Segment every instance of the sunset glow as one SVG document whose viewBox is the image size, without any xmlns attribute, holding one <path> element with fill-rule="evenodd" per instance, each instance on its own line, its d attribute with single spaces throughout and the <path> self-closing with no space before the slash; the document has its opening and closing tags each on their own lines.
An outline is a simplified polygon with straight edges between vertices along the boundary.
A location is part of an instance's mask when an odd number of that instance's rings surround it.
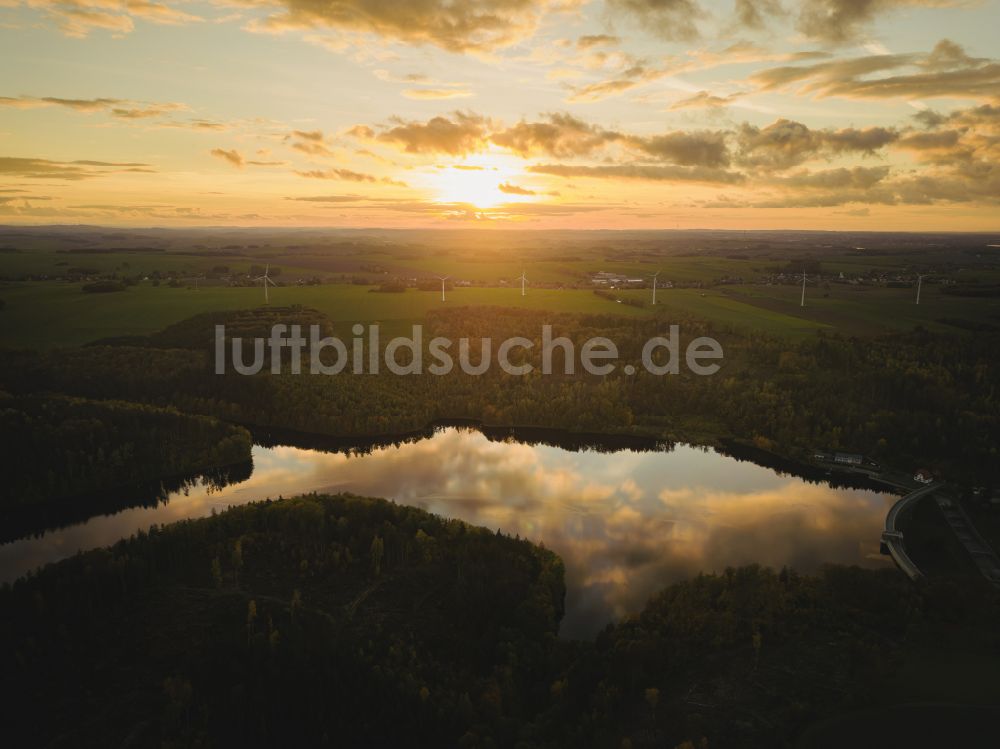
<svg viewBox="0 0 1000 749">
<path fill-rule="evenodd" d="M 482 157 L 470 157 L 462 162 L 437 168 L 428 178 L 429 187 L 433 190 L 436 202 L 447 204 L 467 203 L 479 208 L 494 208 L 503 202 L 522 202 L 537 199 L 538 195 L 534 190 L 520 186 L 516 181 L 526 178 L 512 163 L 515 159 L 492 156 Z"/>
<path fill-rule="evenodd" d="M 1000 0 L 978 2 L 809 0 L 794 4 L 745 0 L 653 2 L 646 0 L 555 1 L 469 0 L 412 4 L 353 0 L 322 7 L 293 0 L 238 4 L 223 2 L 11 2 L 0 4 L 5 77 L 0 92 L 0 221 L 11 223 L 86 223 L 118 225 L 455 226 L 455 222 L 540 228 L 635 228 L 996 229 L 1000 188 L 1000 63 L 993 55 Z"/>
</svg>

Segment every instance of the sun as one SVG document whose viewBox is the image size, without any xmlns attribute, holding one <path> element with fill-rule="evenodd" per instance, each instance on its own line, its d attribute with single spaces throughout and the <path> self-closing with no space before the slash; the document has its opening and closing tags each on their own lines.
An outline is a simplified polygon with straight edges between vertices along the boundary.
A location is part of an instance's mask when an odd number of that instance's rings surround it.
<svg viewBox="0 0 1000 749">
<path fill-rule="evenodd" d="M 483 209 L 493 208 L 502 203 L 531 201 L 536 198 L 536 192 L 517 183 L 525 177 L 516 164 L 507 159 L 492 155 L 466 157 L 461 163 L 440 165 L 428 176 L 427 185 L 434 193 L 435 203 L 467 203 Z"/>
</svg>

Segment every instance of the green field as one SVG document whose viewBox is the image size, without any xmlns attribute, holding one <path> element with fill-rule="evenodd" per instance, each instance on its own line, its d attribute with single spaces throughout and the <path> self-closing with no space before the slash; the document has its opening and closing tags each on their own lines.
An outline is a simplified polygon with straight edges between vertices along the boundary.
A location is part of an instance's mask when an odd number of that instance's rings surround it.
<svg viewBox="0 0 1000 749">
<path fill-rule="evenodd" d="M 611 313 L 624 316 L 699 317 L 720 325 L 751 329 L 795 340 L 815 335 L 817 330 L 836 331 L 852 335 L 867 335 L 922 326 L 934 330 L 959 332 L 958 328 L 940 321 L 951 318 L 1000 324 L 1000 300 L 946 296 L 936 287 L 925 287 L 921 305 L 914 305 L 913 290 L 833 285 L 830 290 L 808 289 L 806 307 L 800 307 L 800 288 L 792 286 L 729 286 L 710 289 L 660 289 L 656 308 L 649 304 L 651 291 L 639 289 L 613 292 L 618 298 L 644 301 L 644 307 L 616 303 L 585 289 L 530 289 L 523 298 L 519 288 L 459 288 L 447 290 L 447 301 L 442 303 L 438 292 L 409 289 L 402 293 L 375 293 L 367 285 L 331 284 L 318 286 L 283 286 L 271 291 L 272 305 L 308 305 L 341 322 L 380 322 L 387 333 L 407 332 L 410 324 L 421 321 L 428 311 L 445 306 L 486 305 L 576 313 Z M 258 307 L 264 302 L 260 288 L 202 287 L 198 289 L 155 286 L 145 282 L 118 293 L 84 294 L 79 283 L 50 281 L 0 285 L 0 298 L 6 303 L 1 313 L 0 347 L 42 349 L 83 344 L 104 337 L 149 333 L 201 312 Z"/>
<path fill-rule="evenodd" d="M 915 289 L 854 286 L 831 283 L 829 289 L 809 287 L 806 293 L 806 306 L 801 308 L 801 288 L 796 286 L 729 287 L 725 293 L 732 299 L 756 308 L 802 317 L 850 335 L 864 335 L 895 330 L 910 330 L 917 326 L 944 332 L 958 332 L 958 328 L 941 321 L 946 320 L 964 320 L 995 325 L 1000 324 L 1000 299 L 951 296 L 941 293 L 940 287 L 926 284 L 922 289 L 920 305 L 915 304 Z"/>
<path fill-rule="evenodd" d="M 0 230 L 0 346 L 46 348 L 80 344 L 107 337 L 151 332 L 200 312 L 258 307 L 264 302 L 260 287 L 239 287 L 253 267 L 269 263 L 282 285 L 272 292 L 272 304 L 310 306 L 341 322 L 380 322 L 387 333 L 403 332 L 442 304 L 438 293 L 411 288 L 400 294 L 370 292 L 376 284 L 444 275 L 476 284 L 448 290 L 446 306 L 487 305 L 565 312 L 661 317 L 666 321 L 691 316 L 736 329 L 751 329 L 793 340 L 808 338 L 821 331 L 863 336 L 922 327 L 953 334 L 1000 325 L 1000 297 L 946 295 L 944 282 L 967 286 L 1000 284 L 1000 253 L 963 236 L 872 235 L 856 243 L 870 248 L 856 251 L 854 238 L 833 235 L 788 235 L 763 233 L 573 234 L 424 232 L 193 231 L 78 229 Z M 643 280 L 659 271 L 659 281 L 702 288 L 660 288 L 656 307 L 651 306 L 649 288 L 612 291 L 616 299 L 643 301 L 642 308 L 594 295 L 589 277 L 601 270 Z M 796 263 L 806 263 L 824 279 L 809 284 L 806 307 L 801 307 L 799 284 L 767 285 L 778 273 L 795 274 Z M 79 278 L 123 277 L 139 283 L 120 293 L 83 294 Z M 913 288 L 889 288 L 888 281 L 910 283 L 917 272 L 926 275 L 921 305 L 915 305 Z M 522 297 L 517 279 L 523 269 L 529 280 L 528 296 Z M 296 280 L 318 278 L 323 284 L 296 286 Z M 742 285 L 718 282 L 741 277 Z"/>
<path fill-rule="evenodd" d="M 186 278 L 210 272 L 215 266 L 227 266 L 233 273 L 246 274 L 252 264 L 263 265 L 267 263 L 280 267 L 282 277 L 292 279 L 317 275 L 358 275 L 377 280 L 384 275 L 365 269 L 375 265 L 385 269 L 385 275 L 419 278 L 447 275 L 453 278 L 488 284 L 517 278 L 524 270 L 532 283 L 574 285 L 586 282 L 591 274 L 604 270 L 642 279 L 660 271 L 661 277 L 680 282 L 710 282 L 718 278 L 735 275 L 749 276 L 773 264 L 765 260 L 737 260 L 714 257 L 684 257 L 621 259 L 610 253 L 593 252 L 579 259 L 565 260 L 526 256 L 521 252 L 498 258 L 492 254 L 479 258 L 454 254 L 409 254 L 398 248 L 393 252 L 368 251 L 337 255 L 320 252 L 300 252 L 275 249 L 212 254 L 187 254 L 179 252 L 59 252 L 48 250 L 0 254 L 0 275 L 16 280 L 26 276 L 63 276 L 70 268 L 83 268 L 103 274 L 147 275 L 157 271 L 162 275 Z"/>
<path fill-rule="evenodd" d="M 638 260 L 617 258 L 611 253 L 593 253 L 593 257 L 571 260 L 550 260 L 544 258 L 474 259 L 449 256 L 439 257 L 402 257 L 381 261 L 390 272 L 420 277 L 448 274 L 452 277 L 487 283 L 518 278 L 523 270 L 530 282 L 548 284 L 586 284 L 591 275 L 600 271 L 614 272 L 633 278 L 648 279 L 653 273 L 660 272 L 660 278 L 686 283 L 696 281 L 706 283 L 728 276 L 749 276 L 773 263 L 759 260 L 738 260 L 714 257 L 651 257 Z M 297 258 L 299 263 L 308 262 L 306 258 Z"/>
<path fill-rule="evenodd" d="M 104 337 L 150 333 L 201 312 L 259 307 L 264 301 L 260 288 L 205 287 L 200 289 L 156 287 L 143 283 L 118 293 L 83 294 L 80 284 L 34 282 L 0 287 L 0 296 L 6 303 L 0 315 L 3 322 L 0 343 L 1 347 L 42 349 L 83 344 Z M 407 332 L 410 324 L 421 321 L 429 310 L 444 306 L 487 305 L 581 313 L 610 312 L 630 316 L 650 314 L 648 310 L 616 304 L 584 290 L 533 290 L 523 298 L 519 289 L 476 288 L 448 290 L 446 303 L 441 301 L 439 292 L 408 290 L 403 293 L 375 293 L 365 286 L 347 285 L 278 287 L 270 292 L 272 305 L 302 305 L 317 309 L 337 322 L 379 322 L 386 333 Z"/>
<path fill-rule="evenodd" d="M 741 328 L 750 328 L 792 339 L 797 339 L 814 335 L 817 330 L 831 327 L 827 324 L 815 321 L 806 316 L 798 316 L 790 309 L 786 311 L 765 309 L 735 298 L 717 290 L 670 289 L 657 291 L 657 314 L 681 314 L 691 315 L 709 320 L 715 323 Z M 617 293 L 620 298 L 640 299 L 648 304 L 651 299 L 651 290 L 626 290 Z"/>
</svg>

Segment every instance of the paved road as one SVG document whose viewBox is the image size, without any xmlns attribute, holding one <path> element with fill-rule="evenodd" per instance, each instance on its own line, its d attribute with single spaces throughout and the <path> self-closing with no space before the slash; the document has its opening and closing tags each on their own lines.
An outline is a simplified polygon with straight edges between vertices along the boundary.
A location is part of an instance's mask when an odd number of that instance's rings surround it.
<svg viewBox="0 0 1000 749">
<path fill-rule="evenodd" d="M 988 543 L 981 536 L 959 502 L 949 497 L 938 495 L 935 499 L 950 526 L 958 539 L 963 545 L 985 578 L 995 586 L 1000 587 L 1000 558 Z"/>
<path fill-rule="evenodd" d="M 941 483 L 933 483 L 914 490 L 897 501 L 891 508 L 886 517 L 882 540 L 896 564 L 911 579 L 921 578 L 923 574 L 906 553 L 903 541 L 903 535 L 897 526 L 901 514 L 911 508 L 915 502 L 940 488 Z"/>
</svg>

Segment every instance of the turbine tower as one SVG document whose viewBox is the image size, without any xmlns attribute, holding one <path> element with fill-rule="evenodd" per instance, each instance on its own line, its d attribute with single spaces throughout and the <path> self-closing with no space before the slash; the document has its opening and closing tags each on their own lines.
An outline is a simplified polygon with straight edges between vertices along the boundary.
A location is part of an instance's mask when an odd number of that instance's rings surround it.
<svg viewBox="0 0 1000 749">
<path fill-rule="evenodd" d="M 652 275 L 653 280 L 652 293 L 652 305 L 656 305 L 657 276 L 659 275 L 659 271 L 658 271 Z"/>
<path fill-rule="evenodd" d="M 922 280 L 922 275 L 918 274 L 918 282 L 916 296 L 916 300 L 915 304 L 918 305 L 920 304 L 920 300 Z"/>
<path fill-rule="evenodd" d="M 441 301 L 444 302 L 445 300 L 445 281 L 449 279 L 449 276 L 445 276 L 443 277 L 437 277 L 441 282 Z"/>
<path fill-rule="evenodd" d="M 258 277 L 253 280 L 257 281 L 261 281 L 265 294 L 265 304 L 269 304 L 269 300 L 268 285 L 277 286 L 277 285 L 269 276 L 269 264 L 266 265 L 264 275 Z"/>
<path fill-rule="evenodd" d="M 522 275 L 520 276 L 521 284 L 521 295 L 523 298 L 526 294 L 526 276 L 524 270 L 522 270 Z"/>
<path fill-rule="evenodd" d="M 803 274 L 802 285 L 802 289 L 800 305 L 802 307 L 806 306 L 805 305 L 806 279 L 806 274 L 804 270 Z"/>
</svg>

